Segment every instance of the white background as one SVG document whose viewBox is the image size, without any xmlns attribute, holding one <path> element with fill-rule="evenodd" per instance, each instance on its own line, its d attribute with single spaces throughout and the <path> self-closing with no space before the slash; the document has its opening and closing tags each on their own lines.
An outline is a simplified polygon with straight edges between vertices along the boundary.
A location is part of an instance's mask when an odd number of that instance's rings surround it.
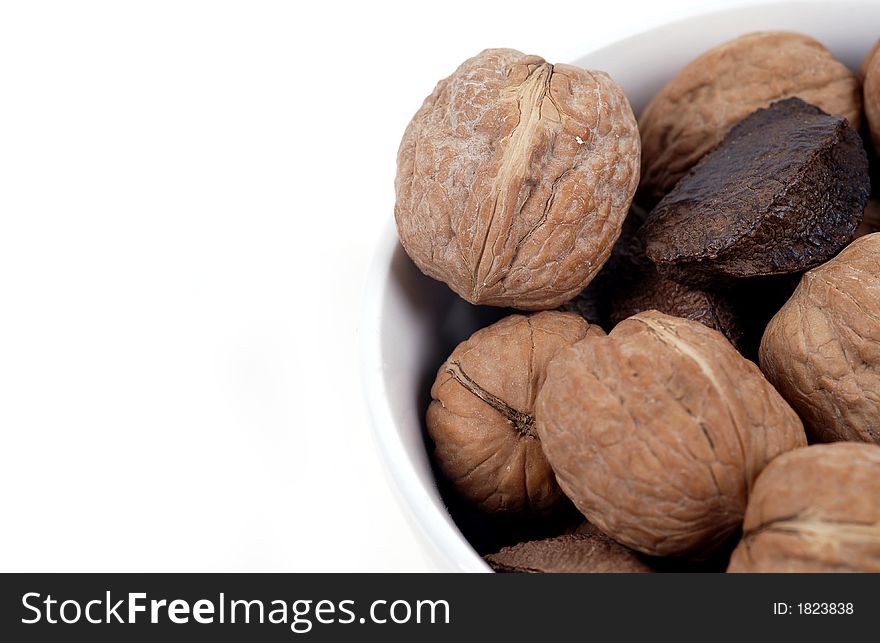
<svg viewBox="0 0 880 643">
<path fill-rule="evenodd" d="M 0 543 L 0 571 L 421 571 L 428 565 L 384 478 L 366 420 L 358 364 L 358 327 L 363 281 L 375 239 L 392 218 L 395 153 L 403 128 L 436 81 L 482 48 L 507 46 L 562 62 L 647 27 L 733 2 L 516 2 L 439 1 L 430 3 L 152 2 L 25 2 L 0 4 Z"/>
</svg>

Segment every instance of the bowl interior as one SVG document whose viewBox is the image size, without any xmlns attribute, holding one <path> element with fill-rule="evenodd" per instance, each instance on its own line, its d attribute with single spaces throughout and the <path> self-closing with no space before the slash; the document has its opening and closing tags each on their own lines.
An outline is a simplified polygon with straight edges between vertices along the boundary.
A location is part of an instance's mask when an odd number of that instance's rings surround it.
<svg viewBox="0 0 880 643">
<path fill-rule="evenodd" d="M 363 362 L 366 393 L 377 441 L 395 491 L 420 534 L 435 565 L 442 570 L 488 571 L 487 566 L 461 531 L 467 531 L 474 541 L 486 530 L 481 518 L 458 503 L 434 474 L 426 446 L 423 420 L 436 370 L 453 348 L 477 329 L 497 320 L 511 311 L 467 305 L 444 285 L 421 274 L 399 246 L 393 225 L 389 224 L 375 259 L 367 284 L 363 333 Z M 792 30 L 814 35 L 854 70 L 880 33 L 880 4 L 865 2 L 828 2 L 783 3 L 739 8 L 691 18 L 633 36 L 572 60 L 575 65 L 607 71 L 624 89 L 636 113 L 684 65 L 705 50 L 744 33 L 762 30 Z"/>
</svg>

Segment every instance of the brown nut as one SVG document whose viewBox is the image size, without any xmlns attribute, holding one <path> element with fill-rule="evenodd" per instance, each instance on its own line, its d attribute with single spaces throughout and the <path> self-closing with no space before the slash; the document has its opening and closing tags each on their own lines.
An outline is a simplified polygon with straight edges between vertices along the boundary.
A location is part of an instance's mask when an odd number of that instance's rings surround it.
<svg viewBox="0 0 880 643">
<path fill-rule="evenodd" d="M 844 442 L 825 445 L 815 445 L 783 454 L 771 462 L 756 480 L 746 511 L 742 539 L 733 554 L 728 568 L 728 572 L 880 572 L 880 446 Z"/>
<path fill-rule="evenodd" d="M 880 152 L 880 56 L 869 54 L 864 63 L 864 76 L 863 97 L 865 114 L 874 148 L 876 152 Z"/>
<path fill-rule="evenodd" d="M 858 238 L 834 259 L 804 275 L 791 298 L 773 318 L 766 328 L 760 347 L 760 365 L 767 377 L 801 416 L 809 433 L 819 441 L 855 440 L 880 443 L 880 287 L 880 232 Z"/>
<path fill-rule="evenodd" d="M 779 453 L 807 444 L 800 420 L 751 362 L 743 358 L 721 334 L 696 322 L 649 311 L 623 321 L 606 337 L 589 337 L 560 352 L 550 365 L 536 405 L 536 426 L 547 457 L 561 487 L 589 521 L 618 542 L 650 555 L 705 554 L 722 543 L 741 523 L 751 485 L 764 466 Z"/>
<path fill-rule="evenodd" d="M 752 112 L 782 98 L 797 96 L 833 115 L 844 116 L 856 130 L 859 126 L 861 107 L 861 90 L 859 80 L 820 43 L 806 35 L 781 32 L 765 32 L 745 35 L 706 52 L 683 68 L 652 100 L 640 115 L 639 124 L 642 140 L 642 181 L 639 189 L 649 201 L 657 202 L 707 152 L 718 143 L 733 125 Z"/>
<path fill-rule="evenodd" d="M 533 409 L 536 396 L 545 376 L 546 366 L 559 350 L 589 335 L 605 334 L 599 327 L 590 325 L 574 313 L 544 312 L 529 316 L 511 315 L 475 333 L 455 349 L 440 369 L 431 391 L 432 400 L 427 411 L 427 430 L 435 445 L 435 459 L 440 469 L 459 493 L 488 512 L 542 512 L 552 509 L 563 499 L 534 429 Z"/>
<path fill-rule="evenodd" d="M 665 276 L 694 286 L 717 285 L 751 277 L 801 272 L 828 260 L 849 242 L 861 220 L 870 190 L 867 158 L 860 135 L 842 118 L 831 116 L 797 98 L 788 98 L 749 115 L 730 130 L 719 145 L 704 156 L 655 207 L 639 232 L 646 240 L 645 252 Z"/>
<path fill-rule="evenodd" d="M 635 552 L 622 546 L 599 532 L 590 535 L 580 534 L 570 534 L 542 540 L 526 542 L 504 548 L 498 552 L 485 557 L 487 562 L 496 572 L 519 573 L 649 573 L 653 571 Z"/>
<path fill-rule="evenodd" d="M 463 63 L 449 78 L 440 81 L 406 129 L 398 154 L 395 217 L 403 248 L 424 273 L 443 282 L 468 302 L 532 310 L 551 309 L 572 298 L 591 280 L 608 257 L 638 183 L 640 146 L 636 122 L 623 91 L 604 73 L 545 61 L 510 49 L 490 49 Z"/>
<path fill-rule="evenodd" d="M 859 67 L 859 79 L 864 82 L 867 72 L 867 70 L 874 56 L 880 48 L 880 40 L 877 40 L 862 60 Z"/>
</svg>

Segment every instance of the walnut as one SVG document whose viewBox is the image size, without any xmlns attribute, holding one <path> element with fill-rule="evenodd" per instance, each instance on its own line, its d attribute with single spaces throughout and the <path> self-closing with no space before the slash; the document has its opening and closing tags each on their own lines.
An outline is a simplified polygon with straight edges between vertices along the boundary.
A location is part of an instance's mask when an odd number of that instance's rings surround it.
<svg viewBox="0 0 880 643">
<path fill-rule="evenodd" d="M 880 232 L 858 238 L 834 259 L 804 275 L 791 298 L 773 318 L 766 328 L 760 347 L 760 365 L 767 377 L 802 417 L 809 433 L 819 441 L 846 440 L 880 442 L 880 315 Z"/>
<path fill-rule="evenodd" d="M 797 96 L 831 114 L 845 117 L 856 130 L 859 126 L 861 107 L 860 83 L 857 78 L 820 43 L 806 35 L 780 32 L 765 32 L 746 35 L 721 45 L 705 53 L 684 67 L 652 100 L 641 114 L 639 124 L 642 140 L 642 180 L 639 191 L 649 200 L 655 202 L 668 192 L 704 154 L 717 144 L 734 124 L 755 110 L 782 98 Z"/>
<path fill-rule="evenodd" d="M 730 561 L 728 572 L 880 572 L 880 446 L 842 442 L 828 445 L 815 445 L 783 454 L 770 463 L 756 480 L 746 511 L 742 538 Z"/>
<path fill-rule="evenodd" d="M 719 285 L 750 277 L 801 272 L 830 258 L 850 241 L 862 217 L 870 189 L 867 157 L 859 135 L 843 118 L 830 116 L 797 98 L 786 99 L 754 112 L 731 129 L 720 144 L 701 159 L 654 208 L 640 231 L 646 242 L 645 253 L 667 277 L 696 286 Z"/>
<path fill-rule="evenodd" d="M 750 487 L 760 471 L 777 454 L 807 444 L 800 420 L 751 362 L 743 358 L 721 334 L 698 323 L 649 310 L 621 322 L 608 336 L 590 336 L 561 351 L 551 363 L 536 404 L 536 426 L 546 455 L 564 492 L 591 523 L 619 542 L 649 555 L 703 555 L 722 544 L 741 523 Z"/>
<path fill-rule="evenodd" d="M 445 283 L 468 302 L 532 310 L 551 309 L 572 298 L 593 278 L 607 258 L 638 183 L 640 146 L 636 122 L 623 91 L 604 73 L 561 64 L 555 65 L 510 49 L 489 49 L 463 63 L 449 78 L 441 80 L 407 127 L 398 154 L 395 217 L 402 246 L 424 273 Z"/>
<path fill-rule="evenodd" d="M 431 391 L 432 400 L 427 411 L 427 430 L 435 445 L 435 461 L 460 494 L 487 512 L 538 513 L 552 510 L 564 497 L 544 456 L 534 426 L 533 412 L 535 397 L 543 382 L 547 364 L 559 350 L 589 335 L 605 334 L 599 327 L 590 325 L 576 314 L 551 311 L 528 316 L 511 315 L 475 333 L 455 349 L 440 369 Z"/>
<path fill-rule="evenodd" d="M 570 534 L 542 540 L 526 542 L 504 548 L 497 553 L 486 556 L 486 560 L 496 572 L 535 573 L 649 573 L 653 571 L 635 552 L 626 548 L 599 532 L 591 534 Z"/>
<path fill-rule="evenodd" d="M 863 83 L 867 74 L 867 70 L 874 56 L 880 48 L 880 40 L 877 40 L 862 60 L 859 67 L 859 78 Z"/>
<path fill-rule="evenodd" d="M 864 84 L 863 89 L 864 109 L 875 151 L 880 153 L 880 56 L 872 55 L 865 66 Z"/>
</svg>

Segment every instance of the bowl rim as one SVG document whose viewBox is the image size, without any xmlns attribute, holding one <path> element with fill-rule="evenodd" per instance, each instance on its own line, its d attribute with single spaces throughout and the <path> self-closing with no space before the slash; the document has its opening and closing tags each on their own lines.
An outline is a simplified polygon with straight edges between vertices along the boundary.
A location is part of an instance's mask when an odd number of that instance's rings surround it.
<svg viewBox="0 0 880 643">
<path fill-rule="evenodd" d="M 366 279 L 363 304 L 361 350 L 361 373 L 374 444 L 380 455 L 385 476 L 400 507 L 422 541 L 430 546 L 433 561 L 442 562 L 441 568 L 475 572 L 492 572 L 489 567 L 454 525 L 448 513 L 442 513 L 436 506 L 413 463 L 407 455 L 399 435 L 397 424 L 390 406 L 382 366 L 382 310 L 388 289 L 393 257 L 399 246 L 398 238 L 394 221 L 384 224 L 377 249 L 371 262 Z"/>
<path fill-rule="evenodd" d="M 422 541 L 430 547 L 432 561 L 441 562 L 444 570 L 491 572 L 489 566 L 476 552 L 452 521 L 451 517 L 438 508 L 412 462 L 406 454 L 388 398 L 382 366 L 382 310 L 387 294 L 393 258 L 399 244 L 394 220 L 389 220 L 378 234 L 378 246 L 373 255 L 365 278 L 361 313 L 360 366 L 363 387 L 374 444 L 380 456 L 383 472 L 400 507 Z M 772 3 L 747 0 L 743 4 L 723 6 L 709 11 L 695 10 L 686 15 L 642 29 L 637 29 L 601 46 L 578 53 L 568 49 L 566 59 L 574 64 L 587 57 L 600 56 L 629 42 L 679 28 L 691 22 L 716 21 L 742 14 L 776 11 L 784 7 L 798 13 L 816 8 L 844 11 L 871 6 L 877 11 L 878 2 L 868 0 L 845 0 L 839 3 L 828 0 L 778 0 Z"/>
</svg>

